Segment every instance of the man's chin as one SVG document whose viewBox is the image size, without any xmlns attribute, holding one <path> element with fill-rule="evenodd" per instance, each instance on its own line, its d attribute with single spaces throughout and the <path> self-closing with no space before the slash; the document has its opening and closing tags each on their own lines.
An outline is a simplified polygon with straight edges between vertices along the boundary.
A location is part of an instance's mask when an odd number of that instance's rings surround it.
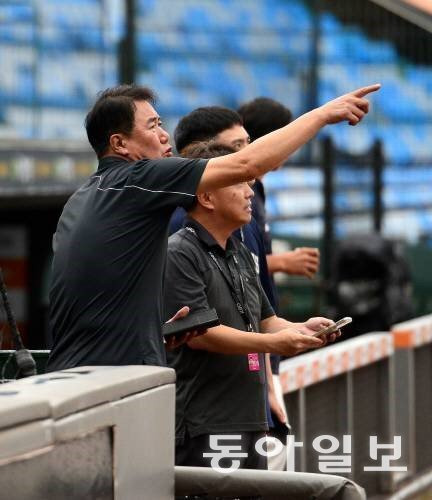
<svg viewBox="0 0 432 500">
<path fill-rule="evenodd" d="M 245 225 L 250 223 L 252 218 L 252 215 L 251 214 L 247 214 L 249 215 L 247 216 L 243 219 L 242 218 L 242 222 L 241 225 Z"/>
</svg>

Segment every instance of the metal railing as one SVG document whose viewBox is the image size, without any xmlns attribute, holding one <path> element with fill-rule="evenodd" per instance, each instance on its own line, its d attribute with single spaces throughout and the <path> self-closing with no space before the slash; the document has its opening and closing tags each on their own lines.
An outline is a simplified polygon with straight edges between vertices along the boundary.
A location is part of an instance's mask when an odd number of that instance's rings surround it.
<svg viewBox="0 0 432 500">
<path fill-rule="evenodd" d="M 409 494 L 425 488 L 432 480 L 429 470 L 432 466 L 432 450 L 428 436 L 430 429 L 432 410 L 432 394 L 429 386 L 432 375 L 432 314 L 396 325 L 390 333 L 369 333 L 344 342 L 283 361 L 281 365 L 281 380 L 290 422 L 295 436 L 292 442 L 303 443 L 295 447 L 295 470 L 314 472 L 327 472 L 345 475 L 365 488 L 368 495 L 389 494 L 398 490 L 410 481 Z M 339 447 L 331 452 L 345 458 L 345 463 L 317 450 L 320 435 L 335 438 Z M 392 458 L 384 468 L 384 455 Z M 387 445 L 389 451 L 385 450 L 379 445 Z M 329 448 L 328 444 L 322 444 L 320 448 Z M 379 447 L 374 446 L 374 435 Z M 397 440 L 400 435 L 400 448 Z"/>
<path fill-rule="evenodd" d="M 432 447 L 428 438 L 431 429 L 432 417 L 432 392 L 430 386 L 432 378 L 432 314 L 395 325 L 392 329 L 395 347 L 395 387 L 397 395 L 396 401 L 395 424 L 396 432 L 401 435 L 405 446 L 404 452 L 408 458 L 408 472 L 397 479 L 404 479 L 408 476 L 423 472 L 432 466 Z"/>
<path fill-rule="evenodd" d="M 284 392 L 290 422 L 292 426 L 296 442 L 302 443 L 296 457 L 296 470 L 312 472 L 326 472 L 334 473 L 338 470 L 363 486 L 369 495 L 381 492 L 391 491 L 390 479 L 387 473 L 378 474 L 364 471 L 364 467 L 373 465 L 368 457 L 369 436 L 378 436 L 378 443 L 390 443 L 392 434 L 392 360 L 393 348 L 391 336 L 387 333 L 372 333 L 287 360 L 281 363 L 281 381 Z M 335 463 L 330 454 L 324 459 L 324 455 L 317 454 L 318 442 L 321 436 L 330 436 L 343 445 L 342 451 L 338 450 L 336 455 L 345 455 L 344 465 Z M 324 462 L 334 462 L 335 467 L 326 467 Z M 322 444 L 321 449 L 330 447 Z"/>
</svg>

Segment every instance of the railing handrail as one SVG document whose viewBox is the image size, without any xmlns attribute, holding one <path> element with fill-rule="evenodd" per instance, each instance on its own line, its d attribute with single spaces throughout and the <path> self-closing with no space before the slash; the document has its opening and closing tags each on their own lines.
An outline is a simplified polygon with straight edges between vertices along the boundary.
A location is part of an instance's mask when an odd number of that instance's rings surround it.
<svg viewBox="0 0 432 500">
<path fill-rule="evenodd" d="M 392 335 L 387 332 L 379 332 L 365 334 L 355 338 L 351 339 L 282 361 L 280 365 L 280 375 L 282 387 L 285 394 L 322 381 L 372 363 L 392 355 L 394 351 Z"/>
<path fill-rule="evenodd" d="M 395 349 L 402 349 L 418 347 L 432 342 L 432 314 L 429 314 L 393 325 L 391 332 L 393 335 Z"/>
</svg>

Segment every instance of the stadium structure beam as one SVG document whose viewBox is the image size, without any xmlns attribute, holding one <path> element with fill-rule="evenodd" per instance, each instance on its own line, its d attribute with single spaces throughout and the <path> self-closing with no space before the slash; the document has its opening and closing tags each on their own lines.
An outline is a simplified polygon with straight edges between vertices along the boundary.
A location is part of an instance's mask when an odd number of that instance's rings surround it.
<svg viewBox="0 0 432 500">
<path fill-rule="evenodd" d="M 119 60 L 119 77 L 120 83 L 134 83 L 136 76 L 136 27 L 135 23 L 136 19 L 136 0 L 124 0 L 125 12 L 125 31 L 123 39 L 120 41 L 118 54 Z"/>
</svg>

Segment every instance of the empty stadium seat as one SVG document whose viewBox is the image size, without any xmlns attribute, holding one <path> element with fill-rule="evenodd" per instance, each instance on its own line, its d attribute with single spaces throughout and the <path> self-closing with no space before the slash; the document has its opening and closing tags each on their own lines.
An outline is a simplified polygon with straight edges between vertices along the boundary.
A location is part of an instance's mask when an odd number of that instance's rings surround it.
<svg viewBox="0 0 432 500">
<path fill-rule="evenodd" d="M 170 133 L 182 115 L 199 106 L 219 104 L 235 108 L 245 101 L 260 95 L 267 95 L 283 102 L 297 115 L 305 111 L 308 104 L 305 92 L 309 76 L 309 62 L 312 51 L 311 32 L 314 20 L 308 1 L 296 0 L 137 0 L 137 44 L 138 82 L 155 88 L 160 98 L 158 108 Z M 0 4 L 0 59 L 7 70 L 0 77 L 0 134 L 5 137 L 85 137 L 82 123 L 86 109 L 98 91 L 117 82 L 117 43 L 123 31 L 124 10 L 114 10 L 115 2 L 102 3 L 98 0 L 46 0 L 42 2 L 27 0 L 10 0 Z M 428 210 L 419 211 L 419 207 L 426 207 L 432 193 L 421 185 L 432 180 L 429 167 L 399 168 L 401 164 L 430 161 L 432 128 L 432 68 L 413 64 L 401 58 L 392 44 L 385 40 L 372 38 L 358 26 L 345 24 L 328 11 L 319 14 L 320 29 L 317 100 L 319 105 L 355 87 L 377 81 L 382 81 L 383 89 L 374 95 L 367 125 L 359 127 L 335 126 L 326 130 L 338 147 L 352 153 L 364 152 L 379 137 L 383 142 L 388 166 L 384 172 L 386 217 L 385 230 L 395 235 L 398 215 L 407 223 L 405 228 L 411 237 L 431 228 L 432 218 Z M 322 179 L 320 170 L 291 168 L 267 176 L 269 214 L 274 219 L 275 231 L 290 231 L 303 235 L 321 231 Z M 368 225 L 363 216 L 348 212 L 370 208 L 372 200 L 367 191 L 371 181 L 371 172 L 338 169 L 336 182 L 347 190 L 336 195 L 335 207 L 345 218 L 336 226 L 339 235 L 358 224 L 361 228 Z M 287 193 L 298 192 L 295 203 Z"/>
</svg>

